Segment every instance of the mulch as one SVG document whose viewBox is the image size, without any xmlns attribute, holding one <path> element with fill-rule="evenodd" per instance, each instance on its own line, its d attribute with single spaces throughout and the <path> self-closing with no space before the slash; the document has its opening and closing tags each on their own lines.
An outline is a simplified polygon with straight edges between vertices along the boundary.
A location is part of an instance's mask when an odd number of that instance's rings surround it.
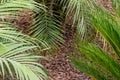
<svg viewBox="0 0 120 80">
<path fill-rule="evenodd" d="M 49 73 L 50 74 L 50 78 L 47 80 L 91 80 L 91 78 L 83 73 L 79 71 L 71 65 L 70 61 L 66 58 L 68 57 L 62 54 L 64 53 L 60 53 L 59 55 L 53 57 L 52 56 L 48 62 L 44 62 L 43 64 Z"/>
</svg>

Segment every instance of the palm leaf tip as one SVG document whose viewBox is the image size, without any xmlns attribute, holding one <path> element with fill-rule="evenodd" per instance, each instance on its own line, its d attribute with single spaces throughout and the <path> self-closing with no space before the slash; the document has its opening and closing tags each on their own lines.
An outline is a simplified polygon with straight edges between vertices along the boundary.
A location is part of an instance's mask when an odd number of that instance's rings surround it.
<svg viewBox="0 0 120 80">
<path fill-rule="evenodd" d="M 2 77 L 5 78 L 6 75 L 7 77 L 7 74 L 10 74 L 11 78 L 14 78 L 22 80 L 33 80 L 33 79 L 37 80 L 41 80 L 45 78 L 46 80 L 47 76 L 47 75 L 42 68 L 44 68 L 38 63 L 36 62 L 42 57 L 37 56 L 33 56 L 33 53 L 31 56 L 30 52 L 26 52 L 27 50 L 29 51 L 31 49 L 35 48 L 33 45 L 33 47 L 31 46 L 21 47 L 21 44 L 12 44 L 11 46 L 11 42 L 10 44 L 4 44 L 0 45 L 0 49 L 6 50 L 8 51 L 0 51 L 0 56 L 1 56 L 0 60 L 1 68 Z M 11 53 L 12 51 L 12 55 Z"/>
</svg>

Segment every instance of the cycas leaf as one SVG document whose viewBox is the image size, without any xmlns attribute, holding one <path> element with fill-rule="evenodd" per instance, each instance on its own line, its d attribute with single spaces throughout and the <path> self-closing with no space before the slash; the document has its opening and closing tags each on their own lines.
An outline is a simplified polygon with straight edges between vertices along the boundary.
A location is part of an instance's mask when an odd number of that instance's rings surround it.
<svg viewBox="0 0 120 80">
<path fill-rule="evenodd" d="M 88 26 L 90 29 L 91 24 L 90 24 L 88 15 L 88 11 L 90 10 L 92 10 L 90 9 L 94 7 L 93 3 L 94 4 L 93 0 L 70 0 L 67 7 L 67 15 L 69 16 L 69 14 L 73 14 L 71 15 L 70 16 L 73 16 L 72 23 L 73 21 L 73 27 L 77 26 L 77 33 L 80 34 L 81 38 L 85 38 L 84 37 Z"/>
<path fill-rule="evenodd" d="M 18 0 L 20 1 L 15 0 L 11 0 L 7 2 L 6 0 L 4 3 L 1 3 L 0 8 L 0 18 L 6 18 L 7 16 L 5 15 L 11 15 L 7 17 L 11 18 L 10 17 L 12 16 L 13 17 L 19 16 L 20 13 L 17 11 L 22 10 L 28 9 L 26 10 L 31 10 L 36 13 L 40 12 L 41 10 L 45 10 L 44 5 L 36 3 L 35 1 L 31 0 Z"/>
<path fill-rule="evenodd" d="M 15 29 L 16 26 L 8 22 L 0 22 L 0 42 L 4 43 L 11 42 L 16 42 L 29 43 L 32 45 L 40 46 L 39 47 L 40 50 L 44 50 L 48 49 L 48 45 L 44 42 L 46 41 L 35 39 L 37 38 L 33 38 L 29 36 L 23 34 L 16 29 Z M 14 28 L 12 28 L 13 26 Z"/>
<path fill-rule="evenodd" d="M 34 20 L 33 23 L 30 27 L 30 35 L 34 35 L 32 36 L 35 37 L 41 40 L 47 41 L 45 42 L 51 46 L 51 47 L 58 48 L 58 46 L 60 46 L 63 42 L 62 32 L 61 28 L 61 24 L 57 17 L 57 16 L 50 15 L 52 14 L 46 11 L 46 7 L 41 4 L 37 3 L 33 1 L 25 1 L 27 0 L 16 1 L 12 0 L 14 1 L 10 1 L 5 3 L 0 6 L 0 9 L 1 17 L 5 18 L 7 17 L 2 15 L 5 14 L 6 15 L 11 14 L 13 17 L 16 16 L 19 16 L 20 12 L 18 15 L 16 15 L 18 13 L 15 13 L 15 15 L 14 14 L 14 12 L 17 12 L 19 10 L 24 9 L 28 9 L 33 11 L 37 15 Z"/>
<path fill-rule="evenodd" d="M 108 80 L 106 75 L 99 70 L 98 67 L 97 67 L 89 62 L 83 61 L 85 60 L 80 60 L 74 57 L 73 59 L 72 57 L 72 62 L 76 68 L 77 68 L 81 71 L 91 76 L 92 77 L 93 77 L 99 80 Z"/>
<path fill-rule="evenodd" d="M 47 80 L 47 76 L 41 65 L 42 64 L 36 63 L 43 57 L 39 56 L 34 56 L 33 54 L 35 49 L 39 48 L 38 42 L 37 44 L 36 41 L 41 43 L 43 44 L 44 42 L 36 40 L 36 39 L 30 37 L 23 34 L 22 34 L 12 27 L 16 27 L 15 26 L 7 22 L 0 22 L 0 56 L 0 65 L 1 79 L 5 79 L 6 80 L 8 78 L 11 80 L 15 79 L 16 80 Z M 32 1 L 24 0 L 18 0 L 20 1 L 14 0 L 0 0 L 0 18 L 5 19 L 13 17 L 15 17 L 19 16 L 18 11 L 21 10 L 25 9 L 29 9 L 36 13 L 40 12 L 42 8 L 43 12 L 44 10 L 44 9 L 43 5 L 37 3 L 31 0 Z"/>
<path fill-rule="evenodd" d="M 78 62 L 77 59 L 73 60 L 74 64 L 82 71 L 94 77 L 99 80 L 101 80 L 101 78 L 105 78 L 105 80 L 107 79 L 108 80 L 119 80 L 120 76 L 119 77 L 120 73 L 120 65 L 118 61 L 112 56 L 108 53 L 104 51 L 100 48 L 95 45 L 91 44 L 86 44 L 88 45 L 81 45 L 78 47 L 80 51 L 78 52 L 84 55 L 85 57 L 85 58 L 84 61 L 87 58 L 87 62 L 80 60 Z M 120 37 L 120 33 L 119 22 L 116 22 L 119 20 L 116 20 L 116 16 L 114 16 L 109 12 L 103 8 L 100 7 L 96 5 L 97 9 L 89 10 L 89 14 L 88 12 L 89 19 L 94 29 L 95 28 L 99 33 L 100 31 L 100 33 L 104 39 L 108 42 L 115 51 L 118 56 L 120 57 L 120 45 L 119 47 L 120 41 L 119 42 Z M 86 71 L 86 69 L 89 69 L 94 71 Z M 97 73 L 100 77 L 96 77 L 96 75 Z M 95 72 L 96 74 L 94 74 Z M 99 71 L 101 72 L 98 72 Z"/>
<path fill-rule="evenodd" d="M 43 77 L 43 78 L 47 77 L 46 73 L 43 70 L 41 65 L 37 63 L 37 59 L 38 60 L 43 57 L 35 56 L 32 54 L 31 55 L 31 51 L 28 50 L 30 50 L 36 47 L 37 46 L 27 46 L 24 42 L 23 44 L 19 43 L 8 43 L 6 44 L 1 44 L 0 46 L 0 50 L 2 49 L 2 51 L 0 51 L 0 57 L 1 70 L 2 70 L 1 72 L 3 77 L 4 77 L 9 73 L 13 79 L 14 77 L 19 79 L 22 80 L 34 80 L 32 79 L 38 80 L 42 80 L 44 79 L 39 79 Z M 15 76 L 16 74 L 17 76 L 17 77 Z M 34 70 L 33 68 L 34 66 Z M 40 71 L 37 71 L 38 70 Z M 40 76 L 42 77 L 39 77 Z"/>
<path fill-rule="evenodd" d="M 113 58 L 107 53 L 103 51 L 103 50 L 96 46 L 91 44 L 89 44 L 89 45 L 81 47 L 81 52 L 87 56 L 91 61 L 92 59 L 92 62 L 97 64 L 102 68 L 103 68 L 108 72 L 110 73 L 108 74 L 112 74 L 113 77 L 117 79 L 119 79 L 120 78 L 119 74 L 120 76 L 120 65 L 117 60 L 116 60 Z"/>
<path fill-rule="evenodd" d="M 0 49 L 0 57 L 1 73 L 4 80 L 5 76 L 6 78 L 8 74 L 9 76 L 10 74 L 9 79 L 11 75 L 11 79 L 11 80 L 15 77 L 16 79 L 25 80 L 33 80 L 33 78 L 37 80 L 42 80 L 47 77 L 47 76 L 43 69 L 42 69 L 43 67 L 39 64 L 36 62 L 41 58 L 43 58 L 39 56 L 35 56 L 34 57 L 33 52 L 34 54 L 33 49 L 38 47 L 40 46 L 36 46 L 36 42 L 35 44 L 33 40 L 32 42 L 32 38 L 31 38 L 22 34 L 18 32 L 14 29 L 9 27 L 3 27 L 3 25 L 0 29 L 0 36 L 1 40 Z M 26 36 L 27 37 L 29 38 L 27 40 Z M 2 41 L 2 40 L 6 40 L 7 41 Z M 34 68 L 34 69 L 31 68 L 35 67 Z M 38 70 L 40 71 L 37 71 Z M 27 71 L 29 72 L 26 72 Z"/>
<path fill-rule="evenodd" d="M 45 42 L 53 48 L 55 48 L 55 49 L 59 47 L 57 46 L 59 46 L 64 42 L 63 39 L 62 33 L 63 33 L 61 26 L 61 24 L 59 20 L 58 20 L 56 16 L 53 16 L 51 13 L 44 11 L 38 14 L 37 15 L 35 18 L 35 19 L 30 29 L 30 34 L 34 35 L 33 36 L 33 37 L 44 40 Z"/>
<path fill-rule="evenodd" d="M 110 43 L 111 47 L 115 50 L 116 54 L 120 57 L 120 44 L 119 46 L 120 42 L 119 40 L 120 38 L 120 31 L 118 30 L 120 30 L 118 22 L 115 20 L 114 16 L 113 16 L 107 11 L 103 9 L 100 10 L 100 7 L 99 10 L 99 11 L 94 12 L 90 14 L 91 20 L 91 22 L 94 28 L 99 31 L 102 36 L 106 39 L 106 41 Z"/>
<path fill-rule="evenodd" d="M 0 29 L 0 42 L 4 43 L 9 42 L 20 42 L 27 43 L 31 43 L 35 44 L 35 39 L 23 34 L 19 32 L 14 28 L 9 27 L 5 27 L 6 25 L 9 26 L 13 26 L 9 24 L 10 25 L 5 24 L 7 25 L 2 24 L 4 25 L 0 24 L 1 28 Z"/>
</svg>

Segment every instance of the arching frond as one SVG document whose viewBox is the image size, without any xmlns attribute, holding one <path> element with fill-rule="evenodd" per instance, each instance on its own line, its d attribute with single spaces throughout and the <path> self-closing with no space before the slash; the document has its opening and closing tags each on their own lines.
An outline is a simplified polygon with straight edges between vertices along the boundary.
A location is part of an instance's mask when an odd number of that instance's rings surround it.
<svg viewBox="0 0 120 80">
<path fill-rule="evenodd" d="M 34 35 L 32 36 L 38 38 L 38 39 L 42 39 L 42 40 L 46 41 L 46 43 L 50 45 L 52 48 L 58 48 L 58 46 L 62 44 L 64 41 L 63 42 L 63 37 L 62 33 L 63 33 L 61 26 L 61 24 L 59 20 L 58 18 L 57 20 L 57 16 L 54 16 L 49 13 L 49 12 L 44 11 L 40 13 L 36 16 L 36 17 L 30 29 L 30 34 Z"/>
<path fill-rule="evenodd" d="M 107 53 L 103 51 L 103 50 L 96 46 L 92 44 L 88 44 L 88 45 L 81 46 L 80 49 L 81 53 L 85 55 L 88 59 L 87 61 L 86 59 L 86 62 L 82 60 L 76 61 L 78 60 L 74 59 L 73 58 L 73 63 L 75 63 L 75 66 L 81 70 L 82 71 L 92 76 L 93 77 L 94 77 L 99 80 L 103 79 L 105 80 L 109 80 L 113 79 L 114 80 L 118 80 L 120 78 L 119 74 L 120 76 L 120 72 L 119 68 L 120 70 L 120 65 L 117 60 L 116 60 L 113 58 Z M 77 61 L 78 63 L 79 65 L 76 64 Z M 88 71 L 86 70 L 89 69 Z M 79 63 L 80 61 L 80 65 Z"/>
<path fill-rule="evenodd" d="M 89 16 L 91 16 L 91 21 L 93 25 L 93 27 L 101 33 L 101 34 L 111 46 L 115 51 L 118 56 L 120 57 L 120 44 L 119 46 L 120 40 L 119 42 L 120 36 L 120 29 L 119 25 L 114 16 L 112 16 L 109 12 L 105 10 L 101 10 L 101 11 L 100 13 L 100 9 L 99 11 L 97 11 L 93 13 Z"/>
<path fill-rule="evenodd" d="M 45 10 L 44 6 L 41 4 L 39 4 L 33 1 L 28 1 L 30 0 L 26 1 L 28 0 L 20 0 L 18 1 L 14 0 L 10 0 L 10 1 L 3 3 L 1 3 L 0 8 L 0 18 L 6 18 L 8 15 L 9 19 L 11 17 L 18 16 L 20 13 L 17 11 L 26 9 L 31 10 L 36 13 L 38 13 L 42 10 Z"/>
<path fill-rule="evenodd" d="M 73 64 L 74 62 L 76 66 L 82 71 L 94 77 L 99 80 L 101 80 L 101 78 L 102 78 L 106 80 L 118 80 L 120 78 L 119 74 L 120 76 L 120 65 L 117 59 L 112 55 L 111 55 L 108 53 L 102 50 L 102 49 L 95 45 L 91 44 L 89 44 L 85 45 L 87 44 L 77 47 L 79 48 L 79 53 L 82 53 L 84 55 L 86 62 L 81 60 L 77 61 L 76 59 L 73 59 Z M 116 20 L 116 16 L 113 15 L 108 11 L 101 7 L 97 7 L 97 9 L 93 9 L 92 11 L 89 11 L 89 20 L 91 21 L 92 27 L 96 29 L 102 36 L 106 41 L 106 42 L 110 44 L 110 45 L 113 49 L 115 52 L 115 56 L 117 53 L 117 58 L 119 58 L 120 56 L 120 45 L 119 47 L 120 39 L 120 29 L 118 20 Z M 94 70 L 90 72 L 85 70 L 86 69 L 87 69 Z M 80 62 L 81 65 L 77 65 L 76 62 Z M 87 68 L 85 65 L 85 64 L 89 66 Z M 99 78 L 98 76 L 99 74 Z M 94 67 L 91 67 L 92 66 Z"/>
<path fill-rule="evenodd" d="M 6 17 L 4 18 L 8 17 L 3 15 L 7 15 L 5 14 L 9 15 L 10 14 L 13 17 L 19 16 L 20 12 L 18 15 L 18 10 L 24 9 L 28 9 L 33 11 L 36 15 L 34 21 L 33 19 L 33 23 L 31 23 L 32 25 L 30 27 L 30 35 L 33 35 L 33 37 L 38 38 L 38 39 L 46 41 L 46 43 L 50 45 L 51 47 L 58 48 L 58 46 L 62 44 L 63 43 L 63 39 L 62 34 L 61 24 L 58 18 L 50 13 L 46 11 L 46 7 L 41 4 L 37 3 L 33 1 L 28 1 L 24 0 L 20 1 L 13 1 L 15 0 L 7 2 L 2 5 L 0 5 L 0 15 L 1 13 L 0 17 L 2 18 Z M 8 16 L 10 18 L 11 16 Z"/>
<path fill-rule="evenodd" d="M 7 77 L 11 80 L 15 79 L 16 80 L 34 80 L 32 79 L 39 80 L 44 80 L 47 76 L 43 69 L 42 69 L 43 67 L 38 63 L 36 62 L 41 58 L 43 58 L 39 56 L 35 56 L 34 57 L 33 52 L 29 51 L 30 50 L 36 47 L 37 46 L 29 46 L 28 44 L 24 43 L 10 43 L 2 44 L 1 42 L 0 47 L 0 63 L 1 67 L 0 65 L 1 78 L 3 79 L 7 79 Z"/>
<path fill-rule="evenodd" d="M 20 42 L 27 43 L 31 43 L 31 45 L 38 45 L 38 43 L 41 47 L 41 50 L 43 48 L 47 48 L 48 47 L 46 43 L 44 41 L 40 40 L 38 40 L 29 36 L 25 35 L 20 32 L 17 31 L 17 29 L 15 29 L 16 26 L 10 23 L 6 22 L 0 22 L 0 42 L 4 43 L 11 42 Z M 15 28 L 12 28 L 13 27 Z"/>
<path fill-rule="evenodd" d="M 67 13 L 68 17 L 70 13 L 71 15 L 69 16 L 73 16 L 73 18 L 71 18 L 73 23 L 72 23 L 74 27 L 77 26 L 77 33 L 80 34 L 81 38 L 84 38 L 85 34 L 87 30 L 87 27 L 90 28 L 91 24 L 89 20 L 88 13 L 88 11 L 92 9 L 93 8 L 94 8 L 93 4 L 94 4 L 93 0 L 70 0 L 67 7 Z"/>
<path fill-rule="evenodd" d="M 37 62 L 43 57 L 39 56 L 34 56 L 34 50 L 40 49 L 38 43 L 37 45 L 36 40 L 19 32 L 15 29 L 8 26 L 14 26 L 8 23 L 0 23 L 0 66 L 1 64 L 0 69 L 0 79 L 6 80 L 8 78 L 10 80 L 14 80 L 12 79 L 19 80 L 34 80 L 32 79 L 39 80 L 46 80 L 47 76 L 44 70 L 43 71 L 43 67 L 38 63 Z"/>
</svg>

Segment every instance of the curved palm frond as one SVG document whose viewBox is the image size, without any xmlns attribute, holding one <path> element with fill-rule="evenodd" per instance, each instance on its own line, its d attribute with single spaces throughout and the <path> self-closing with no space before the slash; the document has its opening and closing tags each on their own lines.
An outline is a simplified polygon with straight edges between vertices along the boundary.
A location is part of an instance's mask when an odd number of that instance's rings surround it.
<svg viewBox="0 0 120 80">
<path fill-rule="evenodd" d="M 93 77 L 94 77 L 99 80 L 103 79 L 108 80 L 118 80 L 120 78 L 119 74 L 120 76 L 120 65 L 118 61 L 115 57 L 104 51 L 100 48 L 95 45 L 91 44 L 88 44 L 83 46 L 79 45 L 81 46 L 78 45 L 79 53 L 82 53 L 85 57 L 86 62 L 82 60 L 77 61 L 77 60 L 73 58 L 73 62 L 77 68 L 78 68 L 82 71 L 92 76 Z M 116 16 L 114 16 L 109 12 L 103 8 L 99 7 L 97 7 L 97 10 L 89 11 L 89 20 L 91 21 L 93 29 L 94 27 L 110 45 L 114 50 L 115 52 L 115 56 L 116 54 L 118 55 L 117 58 L 119 58 L 120 56 L 120 45 L 119 47 L 120 41 L 120 29 L 118 20 L 116 20 Z M 91 70 L 90 72 L 85 70 L 87 69 Z M 80 65 L 75 64 L 77 63 L 80 62 Z M 85 64 L 89 66 L 87 68 L 85 65 Z M 97 77 L 96 75 L 97 73 Z M 98 76 L 99 74 L 99 78 Z M 92 66 L 94 67 L 91 67 Z"/>
<path fill-rule="evenodd" d="M 21 13 L 20 14 L 19 10 L 25 10 L 23 9 L 31 10 L 36 13 L 38 13 L 42 11 L 45 11 L 45 6 L 41 4 L 39 4 L 32 0 L 18 0 L 20 1 L 16 0 L 1 0 L 0 11 L 0 15 L 1 21 L 3 20 L 1 19 L 8 19 L 15 18 L 16 19 Z M 31 39 L 31 42 L 35 41 L 39 43 L 39 44 L 45 48 L 45 47 L 49 47 L 45 45 L 48 45 L 45 43 L 46 42 L 40 39 L 38 40 L 39 39 L 35 39 L 33 38 L 29 39 L 30 37 L 22 35 L 18 33 L 17 34 L 13 33 L 16 31 L 12 31 L 14 30 L 10 28 L 9 29 L 11 29 L 11 32 L 8 32 L 12 34 L 5 35 L 7 36 L 5 37 L 15 41 L 16 40 L 18 39 L 18 41 L 20 37 L 24 37 L 23 41 L 25 38 L 30 41 Z M 8 23 L 4 22 L 1 22 L 0 21 L 0 25 L 3 27 L 4 26 L 15 27 L 13 25 L 7 22 Z M 19 36 L 19 37 L 15 39 L 11 39 L 13 35 Z M 5 29 L 3 28 L 2 28 L 3 30 Z M 5 31 L 4 34 L 6 34 Z M 3 35 L 2 33 L 1 35 Z M 8 27 L 7 29 L 8 30 Z M 22 39 L 21 40 L 22 42 Z"/>
<path fill-rule="evenodd" d="M 41 48 L 41 46 L 44 46 L 44 50 L 46 45 L 42 41 L 38 41 L 37 39 L 32 38 L 17 31 L 17 29 L 11 27 L 16 26 L 12 24 L 7 22 L 0 22 L 0 66 L 1 64 L 0 69 L 0 79 L 7 80 L 5 79 L 14 80 L 34 80 L 32 79 L 39 80 L 47 80 L 47 75 L 44 70 L 40 63 L 38 63 L 39 59 L 43 58 L 41 57 L 43 56 L 35 56 L 34 54 L 36 49 L 37 50 Z M 40 46 L 37 44 L 39 43 L 43 44 Z"/>
<path fill-rule="evenodd" d="M 4 43 L 11 42 L 20 42 L 27 43 L 31 43 L 31 45 L 37 45 L 38 46 L 39 45 L 40 46 L 39 49 L 42 50 L 48 49 L 48 46 L 44 41 L 35 39 L 36 38 L 32 38 L 29 36 L 25 35 L 20 32 L 17 31 L 17 29 L 11 27 L 15 26 L 16 28 L 16 26 L 10 23 L 6 22 L 0 22 L 0 42 Z"/>
<path fill-rule="evenodd" d="M 0 28 L 0 38 L 5 40 L 5 39 L 11 42 L 19 42 L 17 41 L 23 42 L 27 42 L 27 40 L 25 40 L 25 35 L 21 34 L 22 33 L 17 33 L 15 29 L 10 27 L 2 27 L 4 28 Z M 18 38 L 18 36 L 19 36 L 19 37 Z"/>
<path fill-rule="evenodd" d="M 13 17 L 19 16 L 20 12 L 18 15 L 18 10 L 24 9 L 28 9 L 33 11 L 33 13 L 34 11 L 36 15 L 34 20 L 33 21 L 32 25 L 30 27 L 30 35 L 33 35 L 33 37 L 37 37 L 36 38 L 44 40 L 48 44 L 52 47 L 56 48 L 63 43 L 63 39 L 62 35 L 63 31 L 61 29 L 61 24 L 58 18 L 50 13 L 46 11 L 46 7 L 43 5 L 33 1 L 28 1 L 24 0 L 20 1 L 13 1 L 15 0 L 11 1 L 5 3 L 0 6 L 0 15 L 1 13 L 0 17 L 2 18 L 6 17 L 4 18 L 8 17 L 3 15 L 7 15 L 5 14 L 9 15 L 9 13 Z M 7 16 L 9 17 L 11 17 L 11 16 Z"/>
<path fill-rule="evenodd" d="M 57 17 L 57 16 L 51 14 L 51 13 L 44 11 L 42 12 L 41 12 L 38 14 L 37 15 L 35 18 L 34 22 L 33 23 L 31 26 L 30 30 L 30 34 L 34 35 L 33 36 L 33 37 L 44 40 L 44 42 L 45 40 L 47 44 L 51 46 L 51 48 L 57 49 L 55 48 L 58 48 L 62 43 L 63 45 L 64 40 L 63 42 L 63 34 L 62 36 L 63 31 L 61 27 L 61 24 L 58 18 Z"/>
<path fill-rule="evenodd" d="M 81 53 L 85 55 L 88 59 L 86 62 L 82 60 L 77 61 L 76 59 L 73 59 L 73 63 L 75 63 L 75 66 L 81 70 L 82 71 L 92 76 L 93 77 L 94 77 L 99 80 L 103 79 L 108 80 L 112 80 L 110 79 L 117 80 L 120 78 L 119 74 L 120 76 L 120 65 L 117 60 L 116 60 L 107 53 L 103 51 L 103 50 L 96 46 L 92 44 L 88 44 L 88 45 L 81 46 L 80 49 Z M 79 65 L 76 64 L 76 62 L 80 62 L 80 64 L 78 63 Z M 86 71 L 86 69 L 88 69 L 91 71 Z M 89 65 L 86 67 L 85 67 L 86 65 L 85 64 Z"/>
<path fill-rule="evenodd" d="M 6 22 L 2 23 L 0 23 L 0 66 L 1 64 L 0 69 L 0 79 L 6 80 L 8 78 L 10 80 L 14 80 L 12 79 L 19 80 L 34 80 L 32 79 L 39 80 L 46 80 L 47 76 L 47 75 L 43 69 L 43 67 L 38 63 L 39 59 L 43 58 L 41 57 L 43 56 L 34 56 L 34 52 L 35 52 L 34 50 L 40 49 L 38 44 L 36 43 L 35 39 L 31 38 L 30 37 L 20 33 L 21 32 L 15 31 L 17 30 L 10 27 L 5 27 L 8 26 L 14 26 Z"/>
<path fill-rule="evenodd" d="M 9 77 L 10 80 L 14 80 L 12 79 L 19 80 L 34 80 L 32 79 L 39 80 L 44 80 L 47 76 L 43 69 L 42 69 L 43 67 L 38 63 L 36 62 L 41 58 L 43 58 L 39 56 L 35 56 L 34 57 L 33 52 L 29 51 L 32 49 L 36 47 L 37 46 L 31 46 L 25 43 L 10 43 L 2 44 L 1 42 L 0 47 L 0 66 L 1 64 L 0 69 L 1 69 L 0 71 L 2 79 L 6 79 L 6 77 Z"/>
<path fill-rule="evenodd" d="M 84 38 L 87 28 L 90 28 L 91 24 L 89 20 L 88 13 L 88 11 L 92 9 L 93 7 L 94 9 L 94 4 L 93 0 L 70 0 L 67 7 L 67 13 L 68 17 L 70 13 L 71 14 L 73 15 L 70 15 L 71 16 L 73 16 L 72 20 L 73 24 L 73 27 L 77 26 L 77 30 L 76 28 L 78 34 L 80 34 L 81 38 Z"/>
<path fill-rule="evenodd" d="M 15 0 L 11 0 L 9 1 L 4 3 L 0 3 L 1 4 L 0 7 L 0 18 L 4 18 L 9 17 L 10 18 L 11 17 L 15 17 L 19 16 L 20 13 L 17 11 L 21 10 L 25 10 L 26 9 L 31 10 L 36 13 L 40 12 L 41 11 L 46 9 L 44 8 L 45 6 L 41 4 L 39 4 L 31 0 L 30 1 L 28 0 L 29 1 L 25 0 L 21 0 L 17 1 Z"/>
<path fill-rule="evenodd" d="M 101 11 L 100 13 L 100 9 L 99 11 L 95 12 L 90 15 L 91 17 L 91 21 L 93 25 L 93 27 L 101 33 L 101 34 L 111 46 L 115 51 L 118 56 L 120 57 L 120 44 L 119 46 L 120 40 L 119 42 L 120 36 L 120 30 L 119 32 L 120 28 L 119 25 L 114 16 L 112 16 L 109 12 L 105 10 L 101 10 Z"/>
</svg>

